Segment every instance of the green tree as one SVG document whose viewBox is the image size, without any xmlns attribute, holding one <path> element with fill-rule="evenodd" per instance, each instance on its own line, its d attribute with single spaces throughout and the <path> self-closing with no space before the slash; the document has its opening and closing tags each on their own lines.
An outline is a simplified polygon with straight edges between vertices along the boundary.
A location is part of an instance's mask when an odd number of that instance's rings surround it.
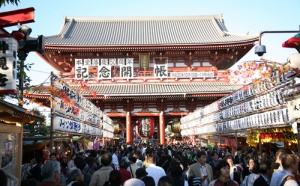
<svg viewBox="0 0 300 186">
<path fill-rule="evenodd" d="M 50 132 L 50 126 L 46 126 L 45 121 L 45 116 L 43 116 L 42 120 L 38 121 L 37 120 L 30 124 L 26 124 L 24 125 L 24 129 L 26 129 L 30 130 L 30 132 L 29 136 L 41 135 L 44 136 L 49 136 Z M 41 112 L 39 110 L 35 109 L 32 110 L 33 114 L 40 115 L 41 115 Z"/>
<path fill-rule="evenodd" d="M 18 6 L 18 3 L 21 1 L 19 0 L 0 0 L 0 7 L 5 6 L 7 4 L 12 4 Z"/>
</svg>

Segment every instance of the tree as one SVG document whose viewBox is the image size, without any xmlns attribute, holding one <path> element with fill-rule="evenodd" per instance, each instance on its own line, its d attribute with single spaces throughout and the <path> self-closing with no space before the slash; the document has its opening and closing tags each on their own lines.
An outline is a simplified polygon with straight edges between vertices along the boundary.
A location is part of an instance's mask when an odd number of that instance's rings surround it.
<svg viewBox="0 0 300 186">
<path fill-rule="evenodd" d="M 12 4 L 18 6 L 18 3 L 21 1 L 19 0 L 0 0 L 0 6 L 1 8 L 4 4 L 4 6 L 7 4 Z"/>
<path fill-rule="evenodd" d="M 42 120 L 38 121 L 37 120 L 35 121 L 31 124 L 26 124 L 24 125 L 24 129 L 26 129 L 30 130 L 30 136 L 40 135 L 45 136 L 49 136 L 50 132 L 50 126 L 46 126 L 45 123 L 45 116 L 43 116 Z M 40 111 L 38 109 L 34 108 L 31 112 L 32 114 L 41 115 L 42 115 Z"/>
</svg>

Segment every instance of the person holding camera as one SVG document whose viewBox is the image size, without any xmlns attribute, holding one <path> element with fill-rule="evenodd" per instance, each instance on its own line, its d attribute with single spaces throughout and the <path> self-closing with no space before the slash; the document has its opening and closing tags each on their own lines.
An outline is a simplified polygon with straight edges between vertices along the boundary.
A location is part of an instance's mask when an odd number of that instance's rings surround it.
<svg viewBox="0 0 300 186">
<path fill-rule="evenodd" d="M 193 176 L 198 177 L 200 178 L 202 186 L 207 186 L 213 179 L 213 173 L 212 169 L 210 165 L 206 163 L 207 156 L 205 151 L 199 151 L 196 156 L 197 158 L 197 163 L 191 165 L 187 173 L 187 177 L 188 179 Z"/>
</svg>

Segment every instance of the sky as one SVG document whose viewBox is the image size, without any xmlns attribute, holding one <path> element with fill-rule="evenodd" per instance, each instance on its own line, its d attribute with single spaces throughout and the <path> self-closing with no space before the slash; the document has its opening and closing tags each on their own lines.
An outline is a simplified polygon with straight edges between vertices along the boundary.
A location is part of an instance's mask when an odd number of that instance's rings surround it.
<svg viewBox="0 0 300 186">
<path fill-rule="evenodd" d="M 128 17 L 137 16 L 186 16 L 205 15 L 222 14 L 226 27 L 230 33 L 258 35 L 262 31 L 276 31 L 299 30 L 300 24 L 300 0 L 288 0 L 284 1 L 280 0 L 212 0 L 84 0 L 44 0 L 40 1 L 34 0 L 21 0 L 18 6 L 10 4 L 1 7 L 0 12 L 8 11 L 31 7 L 35 7 L 35 22 L 26 24 L 32 29 L 31 37 L 36 37 L 39 35 L 49 36 L 58 34 L 62 27 L 63 21 L 65 16 L 106 17 L 117 17 L 124 16 Z M 262 37 L 262 44 L 266 46 L 267 52 L 263 57 L 268 60 L 285 63 L 289 55 L 298 52 L 294 49 L 282 48 L 282 43 L 297 33 L 281 34 L 264 34 Z M 25 63 L 35 63 L 28 75 L 32 78 L 32 85 L 37 85 L 44 82 L 49 76 L 51 71 L 57 74 L 55 70 L 37 55 L 32 51 L 27 58 Z M 254 54 L 254 47 L 250 52 L 243 57 L 238 63 L 251 60 L 258 60 L 262 58 Z M 4 28 L 10 32 L 14 30 L 18 30 L 18 26 L 13 26 Z"/>
</svg>

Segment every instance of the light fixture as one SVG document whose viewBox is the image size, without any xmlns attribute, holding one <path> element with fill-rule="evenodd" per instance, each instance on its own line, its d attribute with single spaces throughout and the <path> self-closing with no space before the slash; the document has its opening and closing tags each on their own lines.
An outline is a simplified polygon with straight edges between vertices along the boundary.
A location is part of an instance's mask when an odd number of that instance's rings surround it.
<svg viewBox="0 0 300 186">
<path fill-rule="evenodd" d="M 296 68 L 299 69 L 300 67 L 300 55 L 299 53 L 295 53 L 291 55 L 290 55 L 287 60 L 288 63 L 290 63 L 290 67 L 292 68 Z"/>
<path fill-rule="evenodd" d="M 255 47 L 255 54 L 257 54 L 259 56 L 263 56 L 264 54 L 265 52 L 266 54 L 266 46 L 264 45 L 259 45 Z"/>
<path fill-rule="evenodd" d="M 300 30 L 290 30 L 286 31 L 262 31 L 259 35 L 259 42 L 258 46 L 255 47 L 255 54 L 257 54 L 259 56 L 263 56 L 264 54 L 265 52 L 266 54 L 266 47 L 265 45 L 261 45 L 261 39 L 263 34 L 268 33 L 296 33 L 300 32 Z"/>
</svg>

